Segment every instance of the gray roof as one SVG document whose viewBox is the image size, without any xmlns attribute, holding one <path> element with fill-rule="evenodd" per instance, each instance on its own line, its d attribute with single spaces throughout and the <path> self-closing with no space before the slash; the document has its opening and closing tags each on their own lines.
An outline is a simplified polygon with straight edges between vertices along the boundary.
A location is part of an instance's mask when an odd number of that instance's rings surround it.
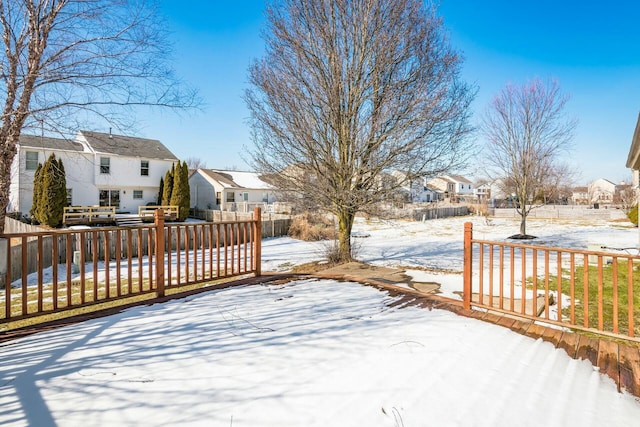
<svg viewBox="0 0 640 427">
<path fill-rule="evenodd" d="M 170 151 L 158 140 L 141 138 L 96 132 L 84 131 L 79 132 L 95 152 L 102 153 L 133 157 L 137 157 L 153 159 L 174 160 L 178 160 L 176 156 Z"/>
<path fill-rule="evenodd" d="M 199 169 L 202 173 L 214 180 L 218 181 L 223 185 L 230 187 L 241 188 L 238 184 L 234 182 L 232 176 L 228 174 L 219 172 L 209 169 Z"/>
<path fill-rule="evenodd" d="M 460 175 L 455 175 L 452 174 L 448 175 L 450 178 L 460 183 L 471 184 L 472 184 L 472 182 L 466 178 Z"/>
<path fill-rule="evenodd" d="M 64 150 L 71 151 L 83 151 L 83 147 L 82 145 L 71 140 L 57 138 L 37 136 L 35 135 L 21 134 L 19 140 L 20 146 L 29 148 L 44 149 L 56 150 L 60 151 Z"/>
</svg>

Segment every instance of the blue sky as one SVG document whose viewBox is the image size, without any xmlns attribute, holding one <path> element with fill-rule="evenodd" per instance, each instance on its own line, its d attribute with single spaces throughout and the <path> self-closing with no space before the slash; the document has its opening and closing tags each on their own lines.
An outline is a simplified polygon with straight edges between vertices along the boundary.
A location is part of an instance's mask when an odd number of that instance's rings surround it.
<svg viewBox="0 0 640 427">
<path fill-rule="evenodd" d="M 441 0 L 439 14 L 443 17 L 452 45 L 464 54 L 463 79 L 478 85 L 479 91 L 473 106 L 475 122 L 492 98 L 508 83 L 521 84 L 533 78 L 557 79 L 563 91 L 571 96 L 567 111 L 579 121 L 572 152 L 567 159 L 580 173 L 578 185 L 602 177 L 617 182 L 631 175 L 624 166 L 640 109 L 640 32 L 636 30 L 640 17 L 640 4 L 630 0 L 606 4 L 594 1 L 558 1 L 538 0 L 534 2 L 507 1 Z M 163 0 L 162 3 L 174 44 L 177 72 L 183 80 L 199 89 L 205 104 L 202 111 L 189 113 L 158 112 L 140 117 L 139 135 L 162 140 L 179 158 L 200 157 L 211 168 L 248 168 L 243 159 L 243 146 L 251 145 L 250 130 L 247 124 L 248 112 L 241 97 L 247 86 L 247 69 L 251 61 L 263 54 L 263 43 L 260 35 L 264 22 L 264 0 L 225 1 L 217 0 Z"/>
</svg>

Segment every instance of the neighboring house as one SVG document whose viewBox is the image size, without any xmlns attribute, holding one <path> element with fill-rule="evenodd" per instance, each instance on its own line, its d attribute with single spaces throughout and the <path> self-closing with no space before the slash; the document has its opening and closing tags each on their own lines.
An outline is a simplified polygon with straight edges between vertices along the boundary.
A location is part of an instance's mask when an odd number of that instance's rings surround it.
<svg viewBox="0 0 640 427">
<path fill-rule="evenodd" d="M 426 179 L 423 177 L 417 177 L 413 179 L 407 179 L 407 173 L 400 171 L 393 171 L 391 174 L 395 179 L 402 183 L 400 191 L 404 194 L 406 194 L 410 202 L 415 203 L 433 202 L 439 200 L 439 195 L 437 191 L 427 186 Z"/>
<path fill-rule="evenodd" d="M 80 131 L 73 140 L 24 135 L 20 139 L 12 166 L 12 178 L 8 211 L 28 214 L 32 205 L 34 173 L 39 163 L 43 163 L 53 153 L 61 159 L 65 168 L 68 197 L 68 204 L 78 206 L 115 206 L 118 212 L 137 212 L 138 206 L 157 202 L 160 179 L 179 159 L 158 140 L 147 139 L 85 131 Z"/>
<path fill-rule="evenodd" d="M 445 198 L 460 201 L 466 200 L 467 201 L 475 201 L 474 196 L 473 183 L 466 178 L 459 175 L 441 175 L 426 182 L 427 186 L 438 191 L 443 193 Z"/>
<path fill-rule="evenodd" d="M 474 185 L 474 189 L 473 191 L 477 202 L 483 204 L 488 203 L 491 199 L 491 184 L 487 182 L 482 183 Z"/>
<path fill-rule="evenodd" d="M 589 199 L 589 188 L 585 186 L 579 186 L 572 189 L 572 199 L 573 203 L 579 205 L 583 205 L 590 204 Z"/>
<path fill-rule="evenodd" d="M 601 178 L 596 180 L 589 184 L 588 189 L 588 194 L 589 203 L 608 204 L 612 204 L 616 191 L 616 184 L 606 179 Z"/>
<path fill-rule="evenodd" d="M 263 180 L 259 174 L 253 172 L 231 171 L 207 169 L 198 169 L 191 174 L 189 180 L 191 195 L 191 208 L 215 210 L 249 212 L 256 206 L 263 207 L 276 201 L 275 190 L 271 185 Z"/>
</svg>

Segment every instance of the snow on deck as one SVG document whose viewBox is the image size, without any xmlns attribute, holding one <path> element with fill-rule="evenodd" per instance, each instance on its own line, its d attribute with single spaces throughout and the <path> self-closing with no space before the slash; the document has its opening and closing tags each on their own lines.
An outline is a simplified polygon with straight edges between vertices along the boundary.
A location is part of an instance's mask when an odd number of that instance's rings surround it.
<svg viewBox="0 0 640 427">
<path fill-rule="evenodd" d="M 572 359 L 548 343 L 520 335 L 504 328 L 455 315 L 447 311 L 388 307 L 394 298 L 373 288 L 328 280 L 304 280 L 281 285 L 256 285 L 221 290 L 153 306 L 133 308 L 120 314 L 38 334 L 5 344 L 0 355 L 0 425 L 117 425 L 314 426 L 422 426 L 427 425 L 522 426 L 635 425 L 640 417 L 640 402 L 628 394 L 619 394 L 613 381 L 595 370 L 589 362 Z"/>
</svg>

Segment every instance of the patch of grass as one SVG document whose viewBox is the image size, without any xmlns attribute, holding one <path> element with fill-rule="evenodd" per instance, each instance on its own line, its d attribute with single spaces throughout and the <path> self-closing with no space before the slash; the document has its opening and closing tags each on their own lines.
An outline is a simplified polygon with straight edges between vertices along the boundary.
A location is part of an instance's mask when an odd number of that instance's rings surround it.
<svg viewBox="0 0 640 427">
<path fill-rule="evenodd" d="M 617 320 L 618 333 L 627 334 L 629 330 L 629 278 L 627 262 L 620 262 L 617 267 L 617 297 L 614 291 L 614 276 L 613 265 L 603 265 L 601 284 L 598 278 L 598 267 L 593 265 L 587 267 L 588 280 L 587 284 L 588 300 L 585 305 L 584 296 L 584 277 L 585 271 L 584 266 L 576 266 L 574 274 L 575 324 L 583 326 L 586 310 L 589 327 L 610 332 L 614 332 L 614 320 Z M 640 336 L 640 271 L 637 266 L 633 266 L 631 275 L 632 311 L 635 336 Z M 571 292 L 570 272 L 566 271 L 562 279 L 562 294 L 570 296 Z M 550 276 L 549 281 L 549 289 L 557 292 L 557 278 Z M 569 319 L 571 315 L 571 307 L 563 307 L 562 314 Z M 617 317 L 614 312 L 614 300 L 617 300 Z M 601 301 L 601 308 L 599 311 L 599 301 Z"/>
</svg>

